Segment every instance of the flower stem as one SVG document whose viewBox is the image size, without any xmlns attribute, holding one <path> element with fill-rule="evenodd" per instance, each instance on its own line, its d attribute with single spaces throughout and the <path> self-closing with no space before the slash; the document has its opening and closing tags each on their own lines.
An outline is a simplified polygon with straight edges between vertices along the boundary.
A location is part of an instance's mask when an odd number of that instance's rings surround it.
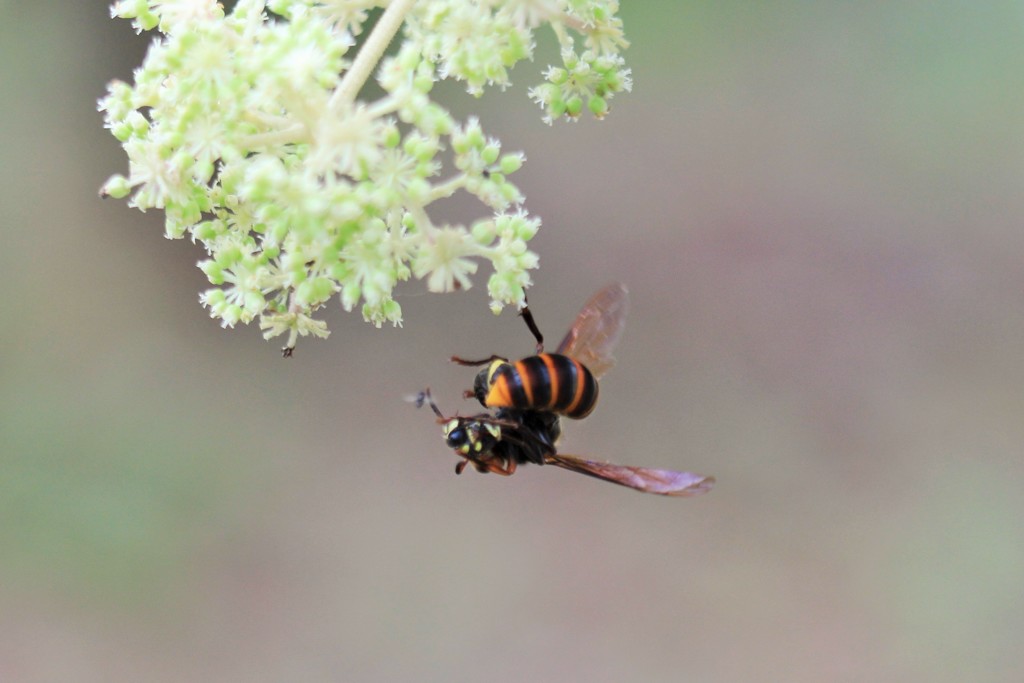
<svg viewBox="0 0 1024 683">
<path fill-rule="evenodd" d="M 434 201 L 452 196 L 457 190 L 465 186 L 467 178 L 464 172 L 454 176 L 448 180 L 432 187 L 426 203 L 430 203 Z"/>
<path fill-rule="evenodd" d="M 331 98 L 330 105 L 332 109 L 348 103 L 352 103 L 380 60 L 385 50 L 403 23 L 415 0 L 392 0 L 379 19 L 341 83 Z"/>
<path fill-rule="evenodd" d="M 259 151 L 274 146 L 307 141 L 310 137 L 306 126 L 299 124 L 292 124 L 287 128 L 244 136 L 238 139 L 239 146 L 248 151 Z"/>
</svg>

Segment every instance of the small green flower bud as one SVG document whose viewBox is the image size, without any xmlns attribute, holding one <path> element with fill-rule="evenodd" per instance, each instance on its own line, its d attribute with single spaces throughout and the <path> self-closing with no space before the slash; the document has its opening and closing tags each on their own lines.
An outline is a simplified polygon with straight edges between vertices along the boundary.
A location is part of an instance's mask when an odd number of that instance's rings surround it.
<svg viewBox="0 0 1024 683">
<path fill-rule="evenodd" d="M 350 265 L 344 262 L 340 262 L 332 265 L 330 269 L 330 274 L 333 279 L 338 282 L 343 282 L 349 279 L 352 273 L 352 269 Z M 351 287 L 345 287 L 344 291 L 348 291 Z M 345 310 L 351 310 L 350 306 Z M 356 296 L 358 297 L 358 292 Z"/>
<path fill-rule="evenodd" d="M 481 158 L 486 165 L 492 165 L 498 160 L 500 153 L 500 145 L 492 142 L 484 148 L 481 154 Z"/>
<path fill-rule="evenodd" d="M 223 290 L 214 288 L 212 288 L 205 291 L 200 298 L 203 304 L 211 308 L 222 306 L 226 300 L 226 296 Z"/>
<path fill-rule="evenodd" d="M 540 221 L 535 219 L 533 220 L 527 220 L 525 219 L 518 222 L 515 227 L 515 236 L 519 239 L 525 241 L 531 240 L 536 234 L 540 226 Z"/>
<path fill-rule="evenodd" d="M 521 203 L 522 195 L 517 187 L 510 183 L 505 183 L 501 185 L 500 192 L 501 195 L 504 200 L 509 203 Z"/>
<path fill-rule="evenodd" d="M 242 319 L 243 313 L 243 309 L 238 304 L 229 304 L 222 307 L 219 316 L 227 327 L 232 327 Z"/>
<path fill-rule="evenodd" d="M 194 226 L 193 225 L 192 233 L 194 240 L 204 242 L 210 242 L 216 237 L 216 233 L 210 221 L 204 221 Z"/>
<path fill-rule="evenodd" d="M 532 89 L 532 95 L 535 100 L 539 102 L 552 102 L 560 99 L 561 90 L 559 86 L 551 83 L 544 83 Z"/>
<path fill-rule="evenodd" d="M 517 153 L 515 154 L 507 154 L 501 157 L 499 166 L 502 174 L 508 175 L 518 171 L 522 166 L 524 158 L 522 154 Z"/>
<path fill-rule="evenodd" d="M 583 100 L 579 96 L 571 97 L 566 104 L 566 114 L 569 116 L 574 118 L 579 116 L 583 107 Z"/>
<path fill-rule="evenodd" d="M 452 148 L 455 153 L 459 155 L 465 155 L 471 150 L 471 144 L 467 137 L 463 135 L 453 135 L 452 140 Z"/>
<path fill-rule="evenodd" d="M 548 110 L 550 117 L 554 119 L 559 118 L 566 114 L 568 108 L 567 103 L 563 100 L 559 98 L 552 100 L 549 105 Z"/>
<path fill-rule="evenodd" d="M 214 254 L 214 259 L 218 265 L 225 269 L 230 268 L 240 261 L 242 257 L 241 249 L 235 245 L 226 245 Z"/>
<path fill-rule="evenodd" d="M 132 191 L 132 186 L 127 178 L 119 174 L 115 174 L 105 183 L 100 192 L 101 196 L 109 196 L 118 199 L 126 197 Z"/>
<path fill-rule="evenodd" d="M 209 160 L 203 160 L 201 161 L 197 161 L 193 167 L 193 177 L 199 184 L 207 184 L 212 177 L 215 171 L 215 167 L 213 162 Z"/>
<path fill-rule="evenodd" d="M 433 89 L 434 83 L 434 77 L 432 73 L 422 71 L 417 73 L 413 80 L 413 87 L 419 92 L 424 94 L 428 93 Z"/>
<path fill-rule="evenodd" d="M 345 311 L 352 311 L 355 305 L 359 300 L 362 293 L 361 288 L 355 284 L 347 284 L 342 288 L 341 302 L 342 306 Z"/>
<path fill-rule="evenodd" d="M 328 300 L 334 293 L 334 286 L 330 279 L 325 277 L 312 278 L 301 283 L 295 290 L 295 295 L 297 302 L 305 306 L 316 307 Z"/>
<path fill-rule="evenodd" d="M 425 180 L 418 178 L 409 181 L 406 187 L 407 191 L 407 195 L 410 200 L 418 204 L 426 203 L 431 191 L 431 185 Z"/>
<path fill-rule="evenodd" d="M 539 263 L 539 258 L 537 254 L 531 251 L 527 251 L 521 254 L 517 260 L 517 265 L 519 269 L 524 271 L 530 269 L 534 269 L 538 267 Z"/>
<path fill-rule="evenodd" d="M 168 212 L 165 217 L 165 236 L 169 239 L 181 239 L 186 233 L 191 224 L 191 222 L 183 221 L 179 215 L 171 213 L 171 207 L 168 207 Z"/>
<path fill-rule="evenodd" d="M 496 234 L 494 221 L 490 220 L 483 220 L 474 224 L 471 230 L 474 240 L 481 245 L 489 245 L 494 241 Z"/>
<path fill-rule="evenodd" d="M 467 127 L 465 134 L 466 141 L 470 149 L 482 149 L 486 143 L 483 133 L 479 125 L 475 120 L 471 120 L 470 124 Z"/>
<path fill-rule="evenodd" d="M 208 259 L 198 263 L 199 268 L 204 272 L 211 284 L 220 285 L 224 283 L 223 267 L 215 261 Z"/>
<path fill-rule="evenodd" d="M 146 134 L 150 128 L 149 120 L 140 112 L 136 110 L 132 110 L 125 118 L 124 123 L 130 127 L 133 134 L 141 136 Z"/>
<path fill-rule="evenodd" d="M 388 299 L 382 306 L 382 313 L 387 321 L 399 325 L 402 318 L 402 312 L 401 307 L 398 302 L 392 299 Z"/>
<path fill-rule="evenodd" d="M 264 310 L 266 303 L 265 299 L 261 293 L 257 291 L 249 291 L 245 293 L 244 302 L 244 308 L 247 315 L 250 319 Z"/>
<path fill-rule="evenodd" d="M 134 130 L 130 124 L 126 121 L 122 121 L 111 124 L 110 131 L 118 141 L 123 143 L 132 138 L 134 134 Z"/>
</svg>

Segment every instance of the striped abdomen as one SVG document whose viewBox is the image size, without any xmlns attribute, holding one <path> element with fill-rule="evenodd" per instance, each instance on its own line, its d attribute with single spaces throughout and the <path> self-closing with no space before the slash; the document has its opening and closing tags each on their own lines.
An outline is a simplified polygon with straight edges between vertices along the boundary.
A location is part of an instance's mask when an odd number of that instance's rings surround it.
<svg viewBox="0 0 1024 683">
<path fill-rule="evenodd" d="M 487 407 L 498 408 L 502 407 L 526 410 L 547 410 L 576 419 L 583 418 L 591 412 L 598 398 L 598 384 L 591 372 L 583 365 L 574 359 L 564 355 L 543 353 L 511 363 L 503 362 L 494 364 L 488 374 L 488 387 L 484 402 Z"/>
</svg>

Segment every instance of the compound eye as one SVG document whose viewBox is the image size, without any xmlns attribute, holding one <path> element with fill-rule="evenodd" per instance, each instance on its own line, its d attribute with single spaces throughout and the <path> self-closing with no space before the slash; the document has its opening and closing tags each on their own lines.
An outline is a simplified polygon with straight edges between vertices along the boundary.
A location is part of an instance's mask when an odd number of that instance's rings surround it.
<svg viewBox="0 0 1024 683">
<path fill-rule="evenodd" d="M 446 442 L 449 448 L 457 448 L 462 445 L 467 441 L 467 435 L 465 430 L 461 427 L 456 427 L 448 432 Z"/>
</svg>

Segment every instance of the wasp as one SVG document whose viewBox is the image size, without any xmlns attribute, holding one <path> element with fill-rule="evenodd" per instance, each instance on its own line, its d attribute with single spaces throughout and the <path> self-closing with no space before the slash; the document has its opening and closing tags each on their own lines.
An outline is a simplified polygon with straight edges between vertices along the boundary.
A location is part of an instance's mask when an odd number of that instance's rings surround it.
<svg viewBox="0 0 1024 683">
<path fill-rule="evenodd" d="M 455 356 L 452 361 L 467 366 L 487 366 L 476 377 L 473 389 L 466 392 L 492 411 L 469 416 L 445 417 L 427 389 L 415 398 L 417 405 L 429 404 L 441 424 L 446 444 L 462 457 L 455 468 L 458 475 L 471 463 L 478 472 L 510 476 L 521 463 L 549 464 L 645 492 L 675 496 L 689 496 L 705 492 L 712 487 L 715 479 L 693 473 L 611 464 L 558 453 L 556 443 L 561 434 L 560 416 L 580 419 L 592 411 L 598 396 L 597 379 L 615 364 L 611 352 L 621 335 L 628 304 L 628 293 L 623 285 L 614 283 L 597 292 L 583 307 L 566 336 L 553 354 L 543 352 L 543 338 L 528 308 L 524 307 L 521 314 L 537 342 L 536 355 L 513 362 L 497 355 L 478 361 L 469 361 Z"/>
</svg>

